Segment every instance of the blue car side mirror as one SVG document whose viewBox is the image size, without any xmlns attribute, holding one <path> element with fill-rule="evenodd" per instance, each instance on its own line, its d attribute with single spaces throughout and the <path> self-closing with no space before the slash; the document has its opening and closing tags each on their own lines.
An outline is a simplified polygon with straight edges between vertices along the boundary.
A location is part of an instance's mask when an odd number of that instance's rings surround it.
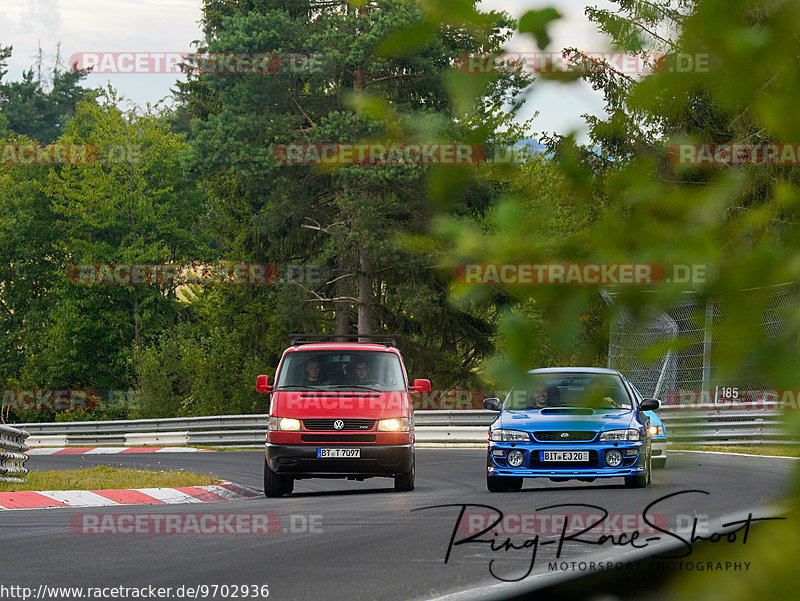
<svg viewBox="0 0 800 601">
<path fill-rule="evenodd" d="M 501 411 L 501 404 L 499 398 L 487 398 L 483 400 L 483 405 L 485 409 L 493 411 Z"/>
<path fill-rule="evenodd" d="M 647 398 L 649 399 L 643 399 L 640 405 L 640 410 L 645 411 L 657 411 L 661 406 L 661 401 L 657 399 Z"/>
</svg>

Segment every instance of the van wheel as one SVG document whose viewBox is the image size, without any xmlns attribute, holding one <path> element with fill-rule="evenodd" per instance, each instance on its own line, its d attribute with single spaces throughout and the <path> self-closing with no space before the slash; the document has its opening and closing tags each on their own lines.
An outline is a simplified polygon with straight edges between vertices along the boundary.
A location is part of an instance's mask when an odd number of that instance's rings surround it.
<svg viewBox="0 0 800 601">
<path fill-rule="evenodd" d="M 264 471 L 264 493 L 266 497 L 271 498 L 281 497 L 286 494 L 290 494 L 293 490 L 294 480 L 291 476 L 281 475 L 277 474 L 270 469 L 265 458 Z"/>
<path fill-rule="evenodd" d="M 394 481 L 394 488 L 396 492 L 406 492 L 414 490 L 415 486 L 415 462 L 412 462 L 411 470 L 407 473 L 395 476 Z"/>
</svg>

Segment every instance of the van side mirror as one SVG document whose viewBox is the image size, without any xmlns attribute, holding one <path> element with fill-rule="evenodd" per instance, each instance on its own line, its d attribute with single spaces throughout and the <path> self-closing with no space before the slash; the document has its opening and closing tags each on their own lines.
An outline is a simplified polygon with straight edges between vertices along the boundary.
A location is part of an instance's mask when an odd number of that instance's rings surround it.
<svg viewBox="0 0 800 601">
<path fill-rule="evenodd" d="M 429 380 L 425 379 L 415 379 L 412 386 L 410 390 L 411 393 L 431 393 L 431 384 Z"/>
<path fill-rule="evenodd" d="M 257 377 L 256 388 L 258 392 L 267 394 L 272 392 L 271 386 L 269 384 L 269 379 L 267 375 L 260 375 Z"/>
<path fill-rule="evenodd" d="M 657 399 L 647 398 L 649 399 L 643 399 L 640 405 L 640 411 L 657 411 L 661 406 L 661 401 Z"/>
<path fill-rule="evenodd" d="M 487 398 L 483 400 L 483 405 L 485 409 L 493 411 L 501 411 L 501 401 L 497 398 Z"/>
</svg>

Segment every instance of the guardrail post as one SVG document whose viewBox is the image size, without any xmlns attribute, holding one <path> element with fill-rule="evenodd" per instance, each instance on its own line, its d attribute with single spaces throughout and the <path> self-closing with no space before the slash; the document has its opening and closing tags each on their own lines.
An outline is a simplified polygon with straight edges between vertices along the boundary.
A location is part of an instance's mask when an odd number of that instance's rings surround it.
<svg viewBox="0 0 800 601">
<path fill-rule="evenodd" d="M 24 443 L 29 435 L 26 431 L 4 425 L 0 425 L 0 481 L 7 482 L 24 482 L 24 477 L 30 472 L 25 466 L 28 456 L 26 453 L 29 447 Z"/>
</svg>

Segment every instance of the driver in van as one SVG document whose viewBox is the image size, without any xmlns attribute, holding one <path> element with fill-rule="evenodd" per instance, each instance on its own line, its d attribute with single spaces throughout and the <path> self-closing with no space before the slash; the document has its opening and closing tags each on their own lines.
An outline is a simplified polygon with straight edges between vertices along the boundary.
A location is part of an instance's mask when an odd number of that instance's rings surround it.
<svg viewBox="0 0 800 601">
<path fill-rule="evenodd" d="M 318 357 L 312 357 L 306 361 L 304 368 L 304 374 L 302 380 L 302 385 L 319 385 L 323 383 L 321 376 L 321 366 Z"/>
</svg>

